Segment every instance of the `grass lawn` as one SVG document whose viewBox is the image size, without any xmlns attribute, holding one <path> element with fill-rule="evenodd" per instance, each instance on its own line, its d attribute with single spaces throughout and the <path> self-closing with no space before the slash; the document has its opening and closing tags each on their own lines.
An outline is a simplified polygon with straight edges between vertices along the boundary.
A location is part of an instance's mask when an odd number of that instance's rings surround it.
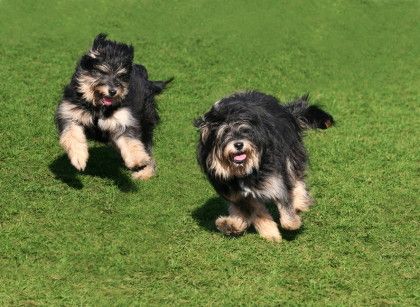
<svg viewBox="0 0 420 307">
<path fill-rule="evenodd" d="M 196 0 L 174 1 L 22 1 L 0 0 L 0 305 L 332 305 L 391 305 L 412 306 L 420 304 L 419 259 L 419 177 L 420 1 L 305 1 Z M 324 132 L 309 132 L 305 140 L 311 159 L 308 181 L 317 204 L 304 217 L 304 228 L 297 233 L 283 233 L 284 241 L 279 244 L 264 241 L 253 230 L 234 240 L 223 236 L 214 227 L 214 218 L 227 212 L 227 206 L 215 193 L 198 168 L 195 158 L 195 146 L 198 136 L 191 121 L 207 110 L 214 101 L 234 90 L 258 89 L 286 100 L 307 92 L 337 118 L 337 126 Z M 94 36 L 106 31 L 112 39 L 133 43 L 136 61 L 145 65 L 154 80 L 175 76 L 174 84 L 158 100 L 162 122 L 155 134 L 155 155 L 158 165 L 158 176 L 148 182 L 133 182 L 117 154 L 109 147 L 92 143 L 87 171 L 76 174 L 59 145 L 53 115 L 64 85 L 70 79 L 79 56 L 88 49 Z"/>
</svg>

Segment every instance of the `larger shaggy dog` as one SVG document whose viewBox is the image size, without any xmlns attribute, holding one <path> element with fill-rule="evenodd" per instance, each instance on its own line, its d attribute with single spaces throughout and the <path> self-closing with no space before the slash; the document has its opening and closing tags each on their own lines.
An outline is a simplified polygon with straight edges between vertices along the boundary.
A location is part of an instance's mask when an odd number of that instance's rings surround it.
<svg viewBox="0 0 420 307">
<path fill-rule="evenodd" d="M 281 237 L 278 227 L 264 205 L 268 202 L 275 202 L 280 213 L 280 224 L 286 230 L 297 230 L 301 225 L 300 211 L 307 211 L 311 201 L 305 185 L 304 178 L 307 161 L 307 155 L 302 140 L 302 133 L 304 129 L 315 128 L 326 129 L 334 123 L 332 116 L 316 106 L 309 105 L 307 95 L 282 107 L 275 97 L 254 91 L 234 94 L 215 103 L 208 113 L 196 120 L 195 124 L 200 130 L 200 140 L 198 146 L 198 161 L 216 191 L 230 203 L 228 216 L 221 216 L 216 221 L 217 228 L 226 235 L 240 235 L 252 224 L 262 237 L 274 241 L 280 241 Z"/>
<path fill-rule="evenodd" d="M 133 177 L 137 179 L 147 179 L 154 175 L 155 169 L 155 163 L 152 157 L 152 143 L 153 131 L 159 120 L 154 100 L 154 96 L 160 93 L 171 80 L 165 81 L 148 81 L 148 73 L 144 66 L 133 63 L 134 50 L 132 46 L 106 39 L 106 34 L 99 34 L 94 40 L 91 50 L 82 57 L 70 82 L 65 88 L 62 100 L 58 106 L 55 117 L 60 136 L 60 143 L 66 152 L 73 166 L 79 170 L 85 170 L 88 158 L 88 148 L 87 139 L 91 139 L 112 144 L 119 150 L 126 166 L 133 171 Z"/>
</svg>

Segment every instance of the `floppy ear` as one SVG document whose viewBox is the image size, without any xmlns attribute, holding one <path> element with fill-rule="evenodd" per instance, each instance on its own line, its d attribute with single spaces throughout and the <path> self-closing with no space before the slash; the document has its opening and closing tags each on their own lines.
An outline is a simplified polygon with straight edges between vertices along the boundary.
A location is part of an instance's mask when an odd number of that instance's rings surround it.
<svg viewBox="0 0 420 307">
<path fill-rule="evenodd" d="M 103 44 L 106 39 L 107 35 L 108 34 L 103 33 L 99 33 L 95 38 L 92 46 L 92 50 L 96 50 L 100 48 Z"/>
<path fill-rule="evenodd" d="M 194 125 L 195 127 L 200 129 L 200 139 L 202 143 L 205 143 L 210 133 L 210 128 L 204 117 L 199 117 L 194 121 Z"/>
</svg>

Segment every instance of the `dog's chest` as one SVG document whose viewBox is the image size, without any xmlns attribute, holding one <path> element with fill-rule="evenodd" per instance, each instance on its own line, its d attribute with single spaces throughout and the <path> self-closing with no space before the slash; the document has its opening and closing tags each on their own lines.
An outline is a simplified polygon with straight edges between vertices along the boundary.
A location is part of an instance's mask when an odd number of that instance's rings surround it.
<svg viewBox="0 0 420 307">
<path fill-rule="evenodd" d="M 98 128 L 109 133 L 114 134 L 122 133 L 129 127 L 133 127 L 137 126 L 135 120 L 130 111 L 126 108 L 120 108 L 112 113 L 111 115 L 106 117 L 104 116 L 99 116 L 97 119 L 97 124 Z"/>
</svg>

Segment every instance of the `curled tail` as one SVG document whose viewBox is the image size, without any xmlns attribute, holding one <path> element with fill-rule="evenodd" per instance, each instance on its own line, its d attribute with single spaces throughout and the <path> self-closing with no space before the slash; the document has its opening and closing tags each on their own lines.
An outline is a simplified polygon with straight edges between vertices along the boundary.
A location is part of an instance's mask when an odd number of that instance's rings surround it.
<svg viewBox="0 0 420 307">
<path fill-rule="evenodd" d="M 150 81 L 153 93 L 156 94 L 160 94 L 167 86 L 170 83 L 175 79 L 173 77 L 169 79 L 164 81 Z"/>
<path fill-rule="evenodd" d="M 296 118 L 299 125 L 303 130 L 310 129 L 326 129 L 334 125 L 335 121 L 331 115 L 323 110 L 317 105 L 309 105 L 309 95 L 305 95 L 300 98 L 294 101 L 289 103 L 285 106 L 294 116 Z"/>
</svg>

